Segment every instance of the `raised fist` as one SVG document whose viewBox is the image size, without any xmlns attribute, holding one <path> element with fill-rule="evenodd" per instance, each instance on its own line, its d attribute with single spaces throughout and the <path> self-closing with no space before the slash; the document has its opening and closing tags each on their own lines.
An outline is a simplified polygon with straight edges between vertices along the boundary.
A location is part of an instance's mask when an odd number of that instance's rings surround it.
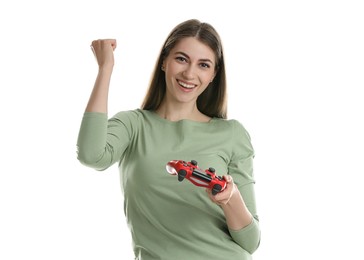
<svg viewBox="0 0 364 260">
<path fill-rule="evenodd" d="M 114 57 L 113 52 L 115 49 L 117 44 L 115 39 L 98 39 L 100 40 L 96 40 L 92 41 L 91 48 L 94 54 L 98 64 L 100 68 L 106 66 L 113 67 L 114 63 Z"/>
</svg>

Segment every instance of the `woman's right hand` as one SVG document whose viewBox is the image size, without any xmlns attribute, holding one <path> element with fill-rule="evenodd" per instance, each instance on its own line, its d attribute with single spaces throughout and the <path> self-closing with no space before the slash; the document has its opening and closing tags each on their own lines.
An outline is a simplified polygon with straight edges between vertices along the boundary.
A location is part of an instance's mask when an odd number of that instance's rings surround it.
<svg viewBox="0 0 364 260">
<path fill-rule="evenodd" d="M 107 113 L 108 101 L 108 93 L 111 76 L 113 70 L 114 62 L 114 56 L 113 52 L 116 47 L 116 39 L 100 39 L 92 41 L 91 47 L 96 59 L 99 66 L 99 70 L 94 86 L 93 90 L 90 97 L 86 108 L 86 112 L 94 112 Z"/>
<path fill-rule="evenodd" d="M 112 68 L 114 64 L 114 56 L 113 52 L 115 49 L 117 44 L 115 39 L 100 39 L 92 41 L 91 48 L 94 54 L 98 64 L 99 68 L 106 68 L 104 67 Z"/>
</svg>

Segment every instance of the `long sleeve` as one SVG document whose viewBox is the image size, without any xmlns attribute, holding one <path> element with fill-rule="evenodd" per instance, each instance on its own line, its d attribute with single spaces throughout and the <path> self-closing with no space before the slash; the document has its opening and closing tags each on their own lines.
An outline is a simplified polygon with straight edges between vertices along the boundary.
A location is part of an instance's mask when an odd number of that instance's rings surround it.
<svg viewBox="0 0 364 260">
<path fill-rule="evenodd" d="M 77 159 L 83 164 L 97 170 L 104 170 L 109 167 L 120 159 L 122 154 L 128 145 L 129 133 L 126 126 L 115 118 L 108 120 L 106 115 L 108 114 L 92 112 L 86 112 L 83 116 L 77 142 Z"/>
<path fill-rule="evenodd" d="M 80 162 L 95 169 L 102 170 L 117 162 L 120 176 L 120 182 L 124 200 L 124 213 L 131 232 L 135 254 L 144 259 L 170 259 L 179 260 L 204 258 L 218 260 L 250 260 L 252 252 L 258 247 L 260 238 L 258 220 L 255 207 L 254 184 L 252 165 L 254 154 L 250 141 L 245 131 L 240 125 L 229 120 L 214 118 L 207 123 L 184 120 L 173 122 L 162 118 L 152 111 L 138 110 L 119 112 L 108 120 L 106 114 L 91 112 L 84 113 L 77 142 L 78 148 L 78 158 Z M 211 201 L 204 189 L 196 186 L 187 181 L 180 182 L 166 171 L 166 163 L 172 159 L 196 160 L 202 168 L 213 166 L 218 174 L 231 174 L 249 210 L 256 217 L 251 224 L 239 230 L 229 230 L 223 210 Z"/>
<path fill-rule="evenodd" d="M 239 190 L 243 197 L 244 201 L 247 206 L 253 217 L 251 224 L 239 230 L 235 230 L 229 229 L 230 234 L 235 242 L 251 254 L 255 252 L 259 246 L 260 242 L 260 233 L 259 220 L 258 216 L 256 212 L 254 193 L 254 184 L 252 183 L 239 188 Z"/>
<path fill-rule="evenodd" d="M 238 121 L 234 121 L 234 132 L 232 140 L 232 144 L 234 153 L 229 164 L 229 173 L 233 178 L 243 198 L 246 205 L 253 217 L 251 224 L 240 230 L 229 230 L 234 241 L 247 251 L 252 253 L 259 247 L 260 241 L 260 234 L 259 219 L 257 213 L 254 186 L 255 184 L 253 168 L 254 150 L 251 143 L 249 134 L 245 129 Z"/>
</svg>

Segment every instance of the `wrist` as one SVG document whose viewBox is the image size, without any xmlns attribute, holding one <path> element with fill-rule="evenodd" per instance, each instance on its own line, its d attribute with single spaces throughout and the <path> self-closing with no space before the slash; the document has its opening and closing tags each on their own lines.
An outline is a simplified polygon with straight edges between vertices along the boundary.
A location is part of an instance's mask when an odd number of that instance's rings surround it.
<svg viewBox="0 0 364 260">
<path fill-rule="evenodd" d="M 98 73 L 101 74 L 111 74 L 113 70 L 113 65 L 101 65 L 103 66 L 99 66 Z"/>
<path fill-rule="evenodd" d="M 234 205 L 244 203 L 242 199 L 241 195 L 235 184 L 233 184 L 234 186 L 233 191 L 229 199 L 226 203 L 221 206 L 223 207 L 234 207 Z"/>
</svg>

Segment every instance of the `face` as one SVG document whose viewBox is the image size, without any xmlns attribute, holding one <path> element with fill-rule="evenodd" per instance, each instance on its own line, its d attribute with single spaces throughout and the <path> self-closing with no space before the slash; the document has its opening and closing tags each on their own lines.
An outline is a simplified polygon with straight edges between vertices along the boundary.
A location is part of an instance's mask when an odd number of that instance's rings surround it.
<svg viewBox="0 0 364 260">
<path fill-rule="evenodd" d="M 162 64 L 165 72 L 166 82 L 166 102 L 173 102 L 195 104 L 198 96 L 204 91 L 215 76 L 215 65 L 216 61 L 214 52 L 206 45 L 195 38 L 191 37 L 187 37 L 180 40 L 172 50 Z"/>
</svg>

